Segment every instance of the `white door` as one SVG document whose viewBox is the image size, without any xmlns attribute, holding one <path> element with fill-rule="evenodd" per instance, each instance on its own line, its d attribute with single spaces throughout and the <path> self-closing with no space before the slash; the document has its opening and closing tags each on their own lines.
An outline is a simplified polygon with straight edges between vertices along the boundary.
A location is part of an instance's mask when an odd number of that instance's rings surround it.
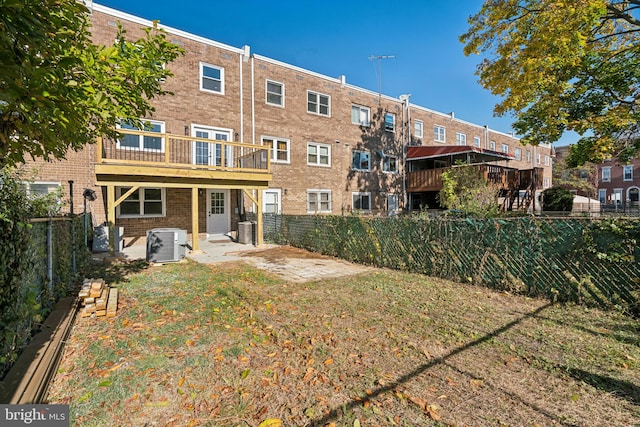
<svg viewBox="0 0 640 427">
<path fill-rule="evenodd" d="M 229 198 L 229 190 L 223 190 L 209 189 L 207 192 L 207 234 L 224 234 L 230 231 Z"/>
<path fill-rule="evenodd" d="M 222 156 L 223 144 L 210 143 L 201 141 L 193 141 L 193 163 L 199 165 L 222 166 Z M 192 136 L 219 141 L 230 141 L 232 129 L 223 129 L 197 125 L 192 125 Z M 225 161 L 226 166 L 232 164 L 230 147 L 227 147 L 227 151 Z"/>
</svg>

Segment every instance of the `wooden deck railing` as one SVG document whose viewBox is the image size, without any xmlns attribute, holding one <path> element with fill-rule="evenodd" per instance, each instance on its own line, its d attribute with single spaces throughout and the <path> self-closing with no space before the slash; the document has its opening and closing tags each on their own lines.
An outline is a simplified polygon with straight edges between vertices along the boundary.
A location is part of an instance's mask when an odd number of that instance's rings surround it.
<svg viewBox="0 0 640 427">
<path fill-rule="evenodd" d="M 522 170 L 518 170 L 492 165 L 474 165 L 477 171 L 486 181 L 497 185 L 503 189 L 519 189 L 530 188 L 532 182 L 535 178 L 536 184 L 536 188 L 541 188 L 542 180 L 542 172 L 541 168 L 538 174 L 534 173 L 536 169 Z M 442 168 L 409 172 L 407 174 L 407 191 L 412 192 L 439 191 L 442 187 L 442 174 L 451 168 Z"/>
<path fill-rule="evenodd" d="M 98 141 L 98 163 L 105 164 L 129 164 L 134 165 L 212 170 L 258 172 L 270 173 L 270 145 L 258 145 L 160 133 L 120 129 L 124 137 L 119 140 L 104 139 Z"/>
</svg>

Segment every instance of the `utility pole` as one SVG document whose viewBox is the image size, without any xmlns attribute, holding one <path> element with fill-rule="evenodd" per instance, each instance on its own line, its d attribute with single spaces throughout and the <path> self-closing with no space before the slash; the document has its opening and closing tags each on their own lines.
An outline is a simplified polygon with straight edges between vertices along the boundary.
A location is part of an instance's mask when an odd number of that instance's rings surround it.
<svg viewBox="0 0 640 427">
<path fill-rule="evenodd" d="M 382 81 L 382 59 L 394 59 L 397 57 L 394 55 L 373 55 L 368 58 L 368 59 L 372 61 L 377 60 L 377 72 L 379 91 L 379 104 L 381 103 Z"/>
</svg>

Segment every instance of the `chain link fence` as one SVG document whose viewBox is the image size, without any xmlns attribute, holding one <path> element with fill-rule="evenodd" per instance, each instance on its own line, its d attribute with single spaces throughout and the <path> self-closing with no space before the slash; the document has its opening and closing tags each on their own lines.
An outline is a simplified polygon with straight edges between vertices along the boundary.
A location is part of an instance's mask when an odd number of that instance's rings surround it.
<svg viewBox="0 0 640 427">
<path fill-rule="evenodd" d="M 391 218 L 348 216 L 316 216 L 264 215 L 265 240 L 280 244 L 287 244 L 362 264 L 409 271 L 456 281 L 470 283 L 521 294 L 544 297 L 554 301 L 573 302 L 607 308 L 615 308 L 640 316 L 640 249 L 635 243 L 640 237 L 640 219 L 615 219 L 626 223 L 623 234 L 615 227 L 602 227 L 603 220 L 584 218 L 549 218 L 527 217 L 499 219 L 451 219 L 401 216 Z"/>
</svg>

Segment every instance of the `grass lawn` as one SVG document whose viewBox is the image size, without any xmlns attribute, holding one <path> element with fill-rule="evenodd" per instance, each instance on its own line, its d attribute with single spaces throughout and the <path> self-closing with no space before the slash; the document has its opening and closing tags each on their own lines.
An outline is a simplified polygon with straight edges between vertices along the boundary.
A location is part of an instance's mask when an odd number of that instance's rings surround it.
<svg viewBox="0 0 640 427">
<path fill-rule="evenodd" d="M 120 288 L 120 307 L 116 318 L 78 318 L 68 341 L 63 359 L 49 390 L 49 402 L 70 404 L 73 426 L 256 426 L 268 419 L 280 419 L 284 426 L 603 426 L 631 426 L 640 424 L 640 328 L 639 321 L 617 314 L 576 306 L 565 306 L 413 274 L 385 270 L 344 278 L 294 284 L 243 263 L 228 263 L 209 266 L 189 262 L 153 267 L 133 263 L 104 274 Z"/>
</svg>

